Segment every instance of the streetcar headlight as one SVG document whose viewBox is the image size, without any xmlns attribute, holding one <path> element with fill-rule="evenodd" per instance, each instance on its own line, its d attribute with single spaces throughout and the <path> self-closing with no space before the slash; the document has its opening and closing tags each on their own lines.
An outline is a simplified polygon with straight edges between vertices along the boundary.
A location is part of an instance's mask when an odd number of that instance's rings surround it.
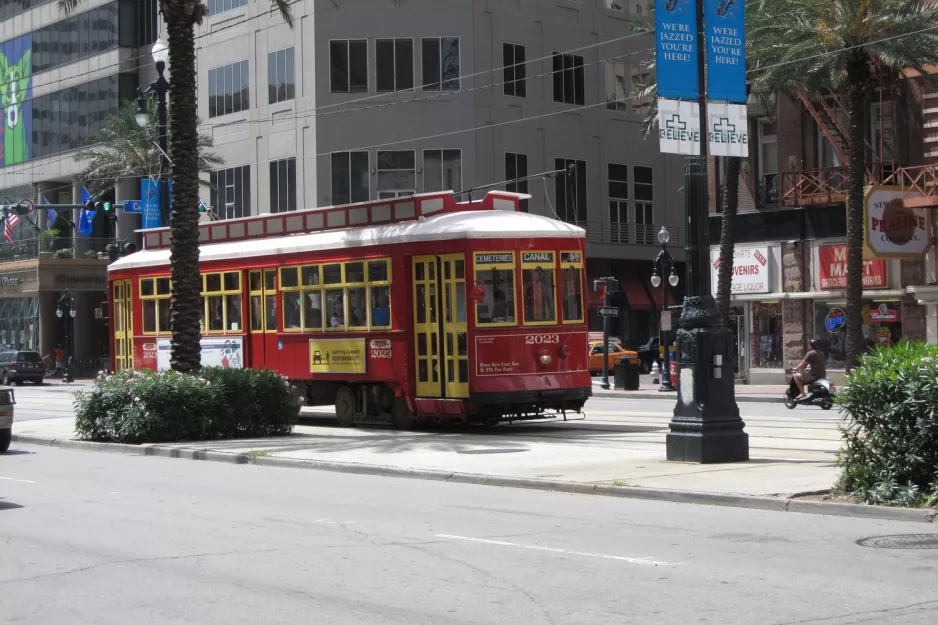
<svg viewBox="0 0 938 625">
<path fill-rule="evenodd" d="M 549 365 L 552 361 L 552 357 L 547 352 L 542 352 L 539 356 L 539 360 L 541 364 L 545 366 Z"/>
</svg>

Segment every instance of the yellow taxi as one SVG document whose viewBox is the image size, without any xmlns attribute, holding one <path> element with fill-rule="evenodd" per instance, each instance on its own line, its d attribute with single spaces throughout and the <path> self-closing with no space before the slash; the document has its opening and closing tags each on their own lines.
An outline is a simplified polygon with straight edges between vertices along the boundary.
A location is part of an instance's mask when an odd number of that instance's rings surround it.
<svg viewBox="0 0 938 625">
<path fill-rule="evenodd" d="M 637 352 L 624 349 L 620 344 L 610 341 L 608 342 L 608 372 L 612 373 L 616 361 L 621 358 L 628 358 L 631 363 L 640 366 L 641 362 Z M 589 341 L 589 366 L 592 374 L 597 374 L 602 372 L 603 364 L 603 342 L 601 341 Z"/>
</svg>

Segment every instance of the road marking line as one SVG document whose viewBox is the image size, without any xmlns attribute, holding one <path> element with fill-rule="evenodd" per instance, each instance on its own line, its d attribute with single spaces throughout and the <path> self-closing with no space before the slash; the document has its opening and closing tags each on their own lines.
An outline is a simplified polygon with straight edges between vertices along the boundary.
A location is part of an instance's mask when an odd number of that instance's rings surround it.
<svg viewBox="0 0 938 625">
<path fill-rule="evenodd" d="M 440 538 L 465 541 L 500 546 L 512 547 L 570 555 L 599 558 L 626 562 L 633 564 L 640 564 L 656 566 L 673 566 L 681 563 L 673 563 L 654 560 L 650 558 L 635 558 L 598 553 L 583 552 L 558 548 L 549 547 L 538 545 L 529 545 L 497 540 L 486 539 L 444 534 L 439 534 L 434 537 Z"/>
<path fill-rule="evenodd" d="M 9 477 L 0 477 L 0 480 L 4 480 L 17 482 L 28 483 L 35 483 L 35 481 L 31 480 L 18 479 Z"/>
</svg>

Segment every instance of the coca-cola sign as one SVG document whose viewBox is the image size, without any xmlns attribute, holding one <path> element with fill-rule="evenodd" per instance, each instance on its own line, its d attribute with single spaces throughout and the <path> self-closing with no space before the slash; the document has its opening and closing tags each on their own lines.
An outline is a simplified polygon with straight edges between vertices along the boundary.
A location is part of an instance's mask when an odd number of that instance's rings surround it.
<svg viewBox="0 0 938 625">
<path fill-rule="evenodd" d="M 734 251 L 733 274 L 731 290 L 731 294 L 762 293 L 770 292 L 769 270 L 770 272 L 768 246 L 736 246 Z M 719 250 L 714 248 L 711 252 L 711 283 L 714 294 L 716 293 L 719 267 Z"/>
</svg>

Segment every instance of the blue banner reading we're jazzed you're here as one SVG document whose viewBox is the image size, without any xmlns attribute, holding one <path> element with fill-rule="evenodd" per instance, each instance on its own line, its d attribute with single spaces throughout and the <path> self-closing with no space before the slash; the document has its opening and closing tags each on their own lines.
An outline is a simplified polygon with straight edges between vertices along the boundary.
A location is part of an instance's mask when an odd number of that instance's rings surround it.
<svg viewBox="0 0 938 625">
<path fill-rule="evenodd" d="M 697 9 L 696 0 L 655 0 L 656 56 L 657 91 L 659 98 L 682 99 L 697 99 L 699 95 L 698 78 L 699 66 L 697 36 Z"/>
<path fill-rule="evenodd" d="M 704 15 L 706 42 L 707 86 L 707 97 L 712 100 L 742 103 L 747 102 L 746 87 L 745 37 L 745 0 L 704 0 Z"/>
</svg>

